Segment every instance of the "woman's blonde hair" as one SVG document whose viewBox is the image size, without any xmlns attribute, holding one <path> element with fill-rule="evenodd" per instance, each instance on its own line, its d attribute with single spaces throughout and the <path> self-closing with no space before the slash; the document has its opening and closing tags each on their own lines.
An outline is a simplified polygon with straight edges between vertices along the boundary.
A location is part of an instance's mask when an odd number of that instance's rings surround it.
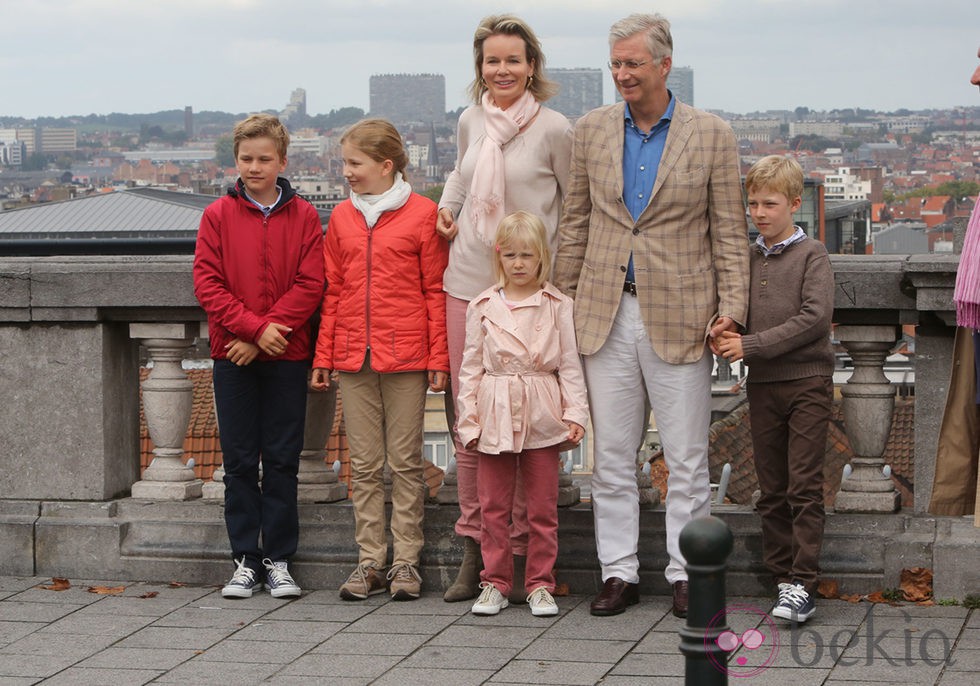
<svg viewBox="0 0 980 686">
<path fill-rule="evenodd" d="M 498 226 L 495 241 L 495 249 L 493 261 L 494 275 L 500 288 L 506 286 L 506 277 L 500 259 L 501 252 L 507 247 L 523 244 L 531 248 L 539 260 L 538 272 L 536 276 L 537 287 L 541 287 L 550 278 L 551 268 L 551 255 L 545 227 L 541 219 L 532 213 L 525 211 L 518 211 L 504 217 Z"/>
<path fill-rule="evenodd" d="M 393 161 L 393 172 L 401 172 L 404 179 L 406 175 L 406 169 L 409 160 L 401 137 L 395 126 L 385 119 L 364 119 L 351 126 L 341 137 L 341 144 L 348 143 L 362 152 L 376 162 Z"/>
<path fill-rule="evenodd" d="M 474 103 L 480 104 L 483 94 L 487 89 L 483 80 L 482 71 L 484 55 L 483 46 L 486 39 L 494 35 L 503 35 L 516 36 L 522 39 L 525 45 L 525 56 L 528 63 L 534 62 L 531 77 L 527 89 L 538 102 L 543 102 L 557 94 L 559 86 L 545 76 L 545 58 L 538 38 L 527 23 L 514 15 L 492 15 L 484 18 L 475 31 L 473 42 L 473 50 L 476 78 L 470 85 L 468 91 Z"/>
</svg>

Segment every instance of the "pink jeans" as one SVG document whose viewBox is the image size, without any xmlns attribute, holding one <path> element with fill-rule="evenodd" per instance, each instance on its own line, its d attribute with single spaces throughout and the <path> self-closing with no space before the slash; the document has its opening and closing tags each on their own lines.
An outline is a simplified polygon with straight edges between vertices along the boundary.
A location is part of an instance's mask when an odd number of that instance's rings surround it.
<svg viewBox="0 0 980 686">
<path fill-rule="evenodd" d="M 512 591 L 514 568 L 509 526 L 519 474 L 524 486 L 526 496 L 528 532 L 524 590 L 528 593 L 542 586 L 552 593 L 555 587 L 554 569 L 558 548 L 558 454 L 557 445 L 545 448 L 527 449 L 520 453 L 505 453 L 497 455 L 479 454 L 478 497 L 482 511 L 482 536 L 481 549 L 484 566 L 481 576 L 482 581 L 492 583 L 505 597 Z"/>
<path fill-rule="evenodd" d="M 459 505 L 461 514 L 455 526 L 456 533 L 481 542 L 481 508 L 477 488 L 478 451 L 466 449 L 460 442 L 454 425 L 452 431 L 457 471 Z M 465 327 L 466 309 L 470 302 L 446 294 L 447 334 L 450 363 L 452 397 L 446 399 L 456 407 L 459 389 L 459 376 L 465 342 Z M 518 478 L 513 501 L 513 510 L 511 514 L 510 537 L 514 555 L 523 555 L 527 553 L 528 528 L 524 490 L 521 479 Z"/>
</svg>

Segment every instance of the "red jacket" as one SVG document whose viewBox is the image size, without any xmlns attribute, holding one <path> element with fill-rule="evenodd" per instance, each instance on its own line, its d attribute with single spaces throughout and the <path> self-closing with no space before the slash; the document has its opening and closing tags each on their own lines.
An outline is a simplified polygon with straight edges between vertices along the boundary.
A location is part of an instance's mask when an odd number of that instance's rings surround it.
<svg viewBox="0 0 980 686">
<path fill-rule="evenodd" d="M 288 336 L 289 344 L 282 355 L 272 358 L 260 352 L 258 359 L 308 360 L 312 353 L 310 319 L 323 297 L 324 277 L 321 259 L 322 228 L 317 211 L 310 203 L 296 195 L 286 179 L 280 178 L 277 182 L 282 189 L 281 199 L 267 218 L 246 196 L 240 181 L 234 190 L 207 207 L 202 217 L 197 238 L 193 271 L 195 295 L 208 316 L 211 355 L 212 359 L 226 359 L 225 346 L 236 338 L 255 343 L 270 322 L 285 324 L 294 330 Z"/>
<path fill-rule="evenodd" d="M 333 209 L 324 244 L 324 259 L 328 285 L 321 310 L 321 322 L 313 364 L 317 368 L 354 372 L 362 367 L 368 345 L 371 349 L 371 369 L 380 373 L 411 371 L 449 371 L 445 307 L 442 277 L 448 261 L 448 243 L 435 233 L 437 206 L 431 200 L 413 193 L 405 205 L 396 210 L 383 213 L 373 228 L 369 230 L 363 216 L 348 199 Z"/>
</svg>

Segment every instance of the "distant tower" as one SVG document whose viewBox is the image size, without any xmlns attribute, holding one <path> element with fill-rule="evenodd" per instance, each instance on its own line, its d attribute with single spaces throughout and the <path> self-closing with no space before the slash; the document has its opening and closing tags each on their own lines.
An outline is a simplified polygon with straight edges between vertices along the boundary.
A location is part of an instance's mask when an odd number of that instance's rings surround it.
<svg viewBox="0 0 980 686">
<path fill-rule="evenodd" d="M 445 78 L 443 74 L 384 74 L 371 76 L 369 83 L 371 116 L 390 119 L 395 125 L 414 122 L 423 123 L 443 123 L 446 115 Z"/>
<path fill-rule="evenodd" d="M 306 92 L 304 88 L 296 88 L 292 93 L 289 101 L 284 110 L 280 112 L 279 117 L 286 125 L 301 126 L 305 124 L 307 115 Z"/>
<path fill-rule="evenodd" d="M 559 85 L 560 89 L 558 94 L 547 102 L 548 106 L 568 117 L 576 118 L 602 105 L 603 101 L 602 85 L 603 73 L 601 69 L 583 68 L 552 68 L 547 71 L 547 75 Z"/>
<path fill-rule="evenodd" d="M 185 133 L 188 139 L 193 138 L 193 111 L 191 106 L 185 106 L 184 113 L 184 127 Z"/>
<path fill-rule="evenodd" d="M 676 98 L 689 105 L 694 105 L 694 82 L 693 69 L 690 67 L 681 67 L 673 66 L 667 80 L 667 86 Z"/>
</svg>

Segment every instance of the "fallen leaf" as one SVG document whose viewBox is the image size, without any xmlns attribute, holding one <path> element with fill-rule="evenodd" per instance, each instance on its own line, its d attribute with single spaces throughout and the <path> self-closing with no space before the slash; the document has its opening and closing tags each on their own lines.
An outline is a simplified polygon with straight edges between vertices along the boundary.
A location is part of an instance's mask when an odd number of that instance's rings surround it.
<svg viewBox="0 0 980 686">
<path fill-rule="evenodd" d="M 67 578 L 57 577 L 52 577 L 52 583 L 47 585 L 39 585 L 37 588 L 50 591 L 63 591 L 71 588 L 71 583 Z"/>
<path fill-rule="evenodd" d="M 839 591 L 839 585 L 837 581 L 833 579 L 826 579 L 819 582 L 817 591 L 822 598 L 829 599 L 836 599 L 841 597 Z"/>
<path fill-rule="evenodd" d="M 839 598 L 853 604 L 859 603 L 862 599 L 862 596 L 859 594 L 852 594 L 848 595 L 843 593 Z"/>
<path fill-rule="evenodd" d="M 936 604 L 934 600 L 930 599 L 928 600 L 919 601 L 915 603 L 917 606 L 921 606 L 930 607 L 935 605 Z"/>
<path fill-rule="evenodd" d="M 171 581 L 168 585 L 172 588 L 180 588 L 186 586 L 186 584 L 182 582 L 175 581 Z"/>
<path fill-rule="evenodd" d="M 105 595 L 115 595 L 123 593 L 126 587 L 124 586 L 111 587 L 103 586 L 91 586 L 86 589 L 90 593 Z"/>
<path fill-rule="evenodd" d="M 562 596 L 567 596 L 569 593 L 569 587 L 567 583 L 557 583 L 553 592 L 552 595 L 557 597 Z"/>
<path fill-rule="evenodd" d="M 144 599 L 154 598 L 158 596 L 158 592 L 154 591 L 150 591 L 139 596 L 139 598 Z"/>
<path fill-rule="evenodd" d="M 900 576 L 900 588 L 906 601 L 913 602 L 925 601 L 931 599 L 933 595 L 933 574 L 931 569 L 919 567 L 902 569 Z"/>
</svg>

